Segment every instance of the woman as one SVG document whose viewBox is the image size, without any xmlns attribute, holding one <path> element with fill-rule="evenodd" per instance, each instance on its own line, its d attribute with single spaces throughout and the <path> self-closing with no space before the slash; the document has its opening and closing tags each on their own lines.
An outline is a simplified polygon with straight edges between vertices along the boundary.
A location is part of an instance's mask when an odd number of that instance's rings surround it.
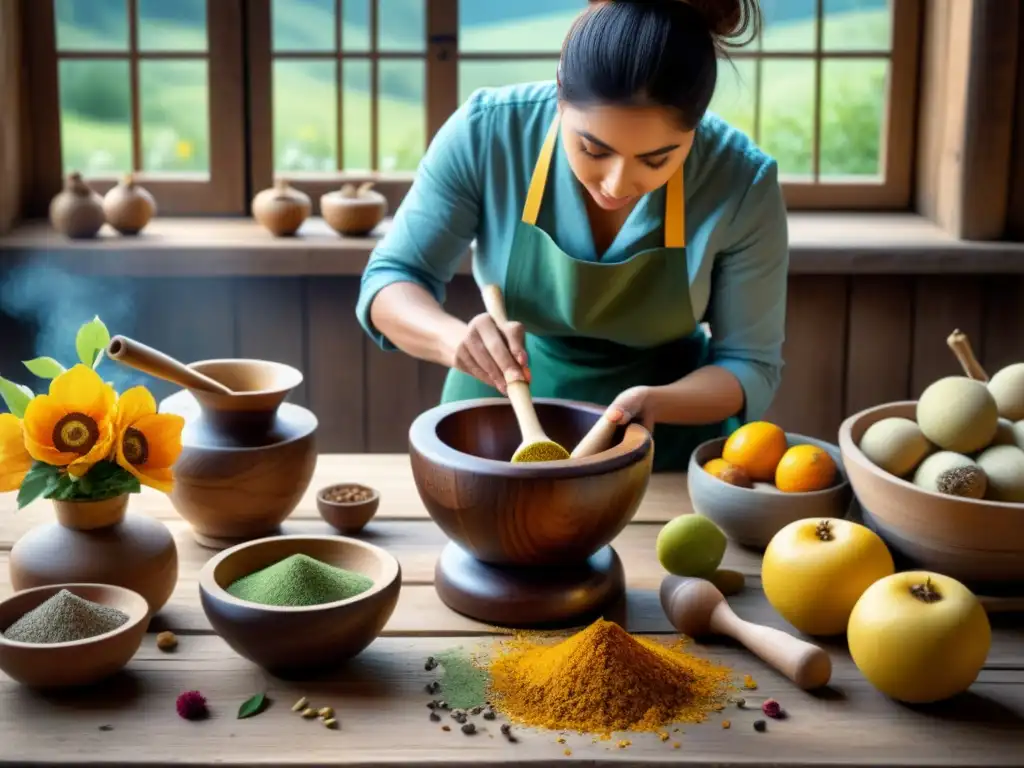
<svg viewBox="0 0 1024 768">
<path fill-rule="evenodd" d="M 376 248 L 363 275 L 356 316 L 379 346 L 450 367 L 443 402 L 504 394 L 506 381 L 525 377 L 534 396 L 579 399 L 610 406 L 606 415 L 619 423 L 637 419 L 655 431 L 655 470 L 683 470 L 695 445 L 762 416 L 779 385 L 788 263 L 787 219 L 775 162 L 738 131 L 706 111 L 715 89 L 718 51 L 747 32 L 755 36 L 761 19 L 756 0 L 618 0 L 590 4 L 575 21 L 564 43 L 556 81 L 477 91 L 435 136 L 390 230 Z M 465 323 L 442 310 L 445 287 L 475 237 L 477 245 L 473 271 L 478 284 L 494 283 L 502 289 L 511 323 L 500 328 L 484 313 Z"/>
</svg>

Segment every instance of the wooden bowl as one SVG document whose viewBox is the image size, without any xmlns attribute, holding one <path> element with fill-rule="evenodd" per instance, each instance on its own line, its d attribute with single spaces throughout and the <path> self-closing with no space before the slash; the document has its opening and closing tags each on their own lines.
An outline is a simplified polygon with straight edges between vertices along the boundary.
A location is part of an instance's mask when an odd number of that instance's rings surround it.
<svg viewBox="0 0 1024 768">
<path fill-rule="evenodd" d="M 312 411 L 284 400 L 304 378 L 300 370 L 277 362 L 249 359 L 218 359 L 193 362 L 189 366 L 229 386 L 236 394 L 228 395 L 196 391 L 181 391 L 161 401 L 160 411 L 181 414 L 187 421 L 182 437 L 183 449 L 174 467 L 175 483 L 169 497 L 177 512 L 191 525 L 196 539 L 204 546 L 222 549 L 244 541 L 271 536 L 299 504 L 312 478 L 317 459 L 316 432 L 319 424 Z"/>
<path fill-rule="evenodd" d="M 66 583 L 43 586 L 21 591 L 0 602 L 0 670 L 18 682 L 34 688 L 60 688 L 90 685 L 116 673 L 128 663 L 140 647 L 150 618 L 150 610 L 146 599 L 132 590 L 112 585 L 77 583 Z M 3 632 L 23 615 L 39 606 L 63 589 L 84 599 L 120 610 L 129 616 L 125 624 L 107 633 L 83 640 L 52 644 L 17 643 L 3 636 Z"/>
<path fill-rule="evenodd" d="M 852 493 L 838 447 L 830 443 L 795 433 L 786 433 L 788 445 L 809 444 L 825 449 L 837 463 L 838 474 L 835 483 L 827 489 L 812 492 L 786 493 L 768 488 L 745 488 L 729 484 L 713 476 L 702 468 L 707 461 L 721 457 L 726 437 L 715 438 L 699 445 L 691 455 L 688 467 L 688 491 L 694 511 L 712 520 L 729 538 L 746 547 L 764 550 L 774 535 L 786 525 L 797 520 L 815 517 L 847 517 L 852 499 Z"/>
<path fill-rule="evenodd" d="M 583 561 L 612 541 L 632 519 L 647 489 L 653 461 L 653 439 L 646 429 L 636 423 L 618 431 L 611 449 L 585 459 L 513 464 L 509 461 L 521 439 L 512 408 L 506 399 L 484 398 L 441 405 L 424 412 L 412 423 L 409 435 L 410 455 L 415 484 L 428 513 L 449 538 L 483 562 L 501 565 L 547 565 Z M 564 400 L 539 398 L 534 400 L 538 417 L 547 435 L 570 451 L 604 412 L 601 406 Z"/>
<path fill-rule="evenodd" d="M 279 677 L 300 677 L 312 672 L 333 667 L 360 653 L 380 634 L 396 606 L 401 586 L 401 569 L 397 560 L 382 548 L 354 539 L 336 536 L 310 536 L 292 535 L 267 538 L 244 543 L 218 553 L 202 567 L 199 577 L 200 600 L 204 611 L 214 629 L 237 653 Z M 314 606 L 280 607 L 243 601 L 225 591 L 235 580 L 295 554 L 304 554 L 332 565 L 365 574 L 374 580 L 374 585 L 367 591 L 348 599 Z"/>
<path fill-rule="evenodd" d="M 357 483 L 339 483 L 319 489 L 316 499 L 318 511 L 323 519 L 330 525 L 343 534 L 353 534 L 359 532 L 372 518 L 379 507 L 380 495 L 377 490 Z M 356 487 L 370 492 L 372 496 L 366 500 L 349 502 L 335 501 L 326 498 L 326 494 L 338 487 Z"/>
<path fill-rule="evenodd" d="M 874 423 L 889 417 L 916 418 L 916 401 L 902 401 L 876 406 L 852 415 L 843 422 L 839 431 L 839 445 L 853 490 L 862 508 L 866 524 L 878 532 L 890 547 L 917 567 L 943 573 L 971 585 L 988 587 L 1019 584 L 1024 588 L 1024 504 L 962 498 L 929 491 L 877 467 L 858 447 L 865 432 Z"/>
</svg>

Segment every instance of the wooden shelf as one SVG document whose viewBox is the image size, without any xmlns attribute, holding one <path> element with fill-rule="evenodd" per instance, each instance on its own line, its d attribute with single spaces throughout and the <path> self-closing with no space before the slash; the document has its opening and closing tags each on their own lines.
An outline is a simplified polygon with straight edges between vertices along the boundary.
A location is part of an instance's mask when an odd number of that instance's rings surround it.
<svg viewBox="0 0 1024 768">
<path fill-rule="evenodd" d="M 368 238 L 347 238 L 337 235 L 319 218 L 310 218 L 293 238 L 274 238 L 250 218 L 166 218 L 154 220 L 141 236 L 122 237 L 106 226 L 97 239 L 73 242 L 56 234 L 45 221 L 28 221 L 0 239 L 0 269 L 9 268 L 26 259 L 43 260 L 77 272 L 141 277 L 240 276 L 359 276 L 377 240 L 386 232 L 391 220 L 386 221 Z M 973 242 L 955 239 L 925 218 L 915 214 L 806 213 L 790 214 L 791 272 L 798 274 L 1024 274 L 1024 242 Z M 470 274 L 470 261 L 467 257 L 459 267 L 459 274 Z"/>
</svg>

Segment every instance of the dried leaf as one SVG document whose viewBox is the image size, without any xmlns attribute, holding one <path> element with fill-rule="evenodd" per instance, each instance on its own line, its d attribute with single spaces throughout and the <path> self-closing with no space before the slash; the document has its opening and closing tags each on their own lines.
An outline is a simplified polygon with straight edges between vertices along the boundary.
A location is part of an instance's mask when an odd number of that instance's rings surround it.
<svg viewBox="0 0 1024 768">
<path fill-rule="evenodd" d="M 266 701 L 266 697 L 265 693 L 260 693 L 251 697 L 240 706 L 237 717 L 241 719 L 255 715 L 262 711 Z"/>
</svg>

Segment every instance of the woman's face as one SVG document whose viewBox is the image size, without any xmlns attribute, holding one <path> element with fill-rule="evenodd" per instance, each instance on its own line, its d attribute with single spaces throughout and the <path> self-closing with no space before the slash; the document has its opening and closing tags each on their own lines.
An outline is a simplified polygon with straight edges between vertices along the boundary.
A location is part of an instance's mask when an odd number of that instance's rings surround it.
<svg viewBox="0 0 1024 768">
<path fill-rule="evenodd" d="M 617 210 L 630 205 L 642 196 L 664 185 L 686 159 L 694 139 L 694 131 L 683 131 L 671 111 L 660 107 L 623 107 L 599 106 L 580 109 L 564 103 L 561 108 L 561 136 L 572 170 L 600 208 L 607 210 Z"/>
</svg>

